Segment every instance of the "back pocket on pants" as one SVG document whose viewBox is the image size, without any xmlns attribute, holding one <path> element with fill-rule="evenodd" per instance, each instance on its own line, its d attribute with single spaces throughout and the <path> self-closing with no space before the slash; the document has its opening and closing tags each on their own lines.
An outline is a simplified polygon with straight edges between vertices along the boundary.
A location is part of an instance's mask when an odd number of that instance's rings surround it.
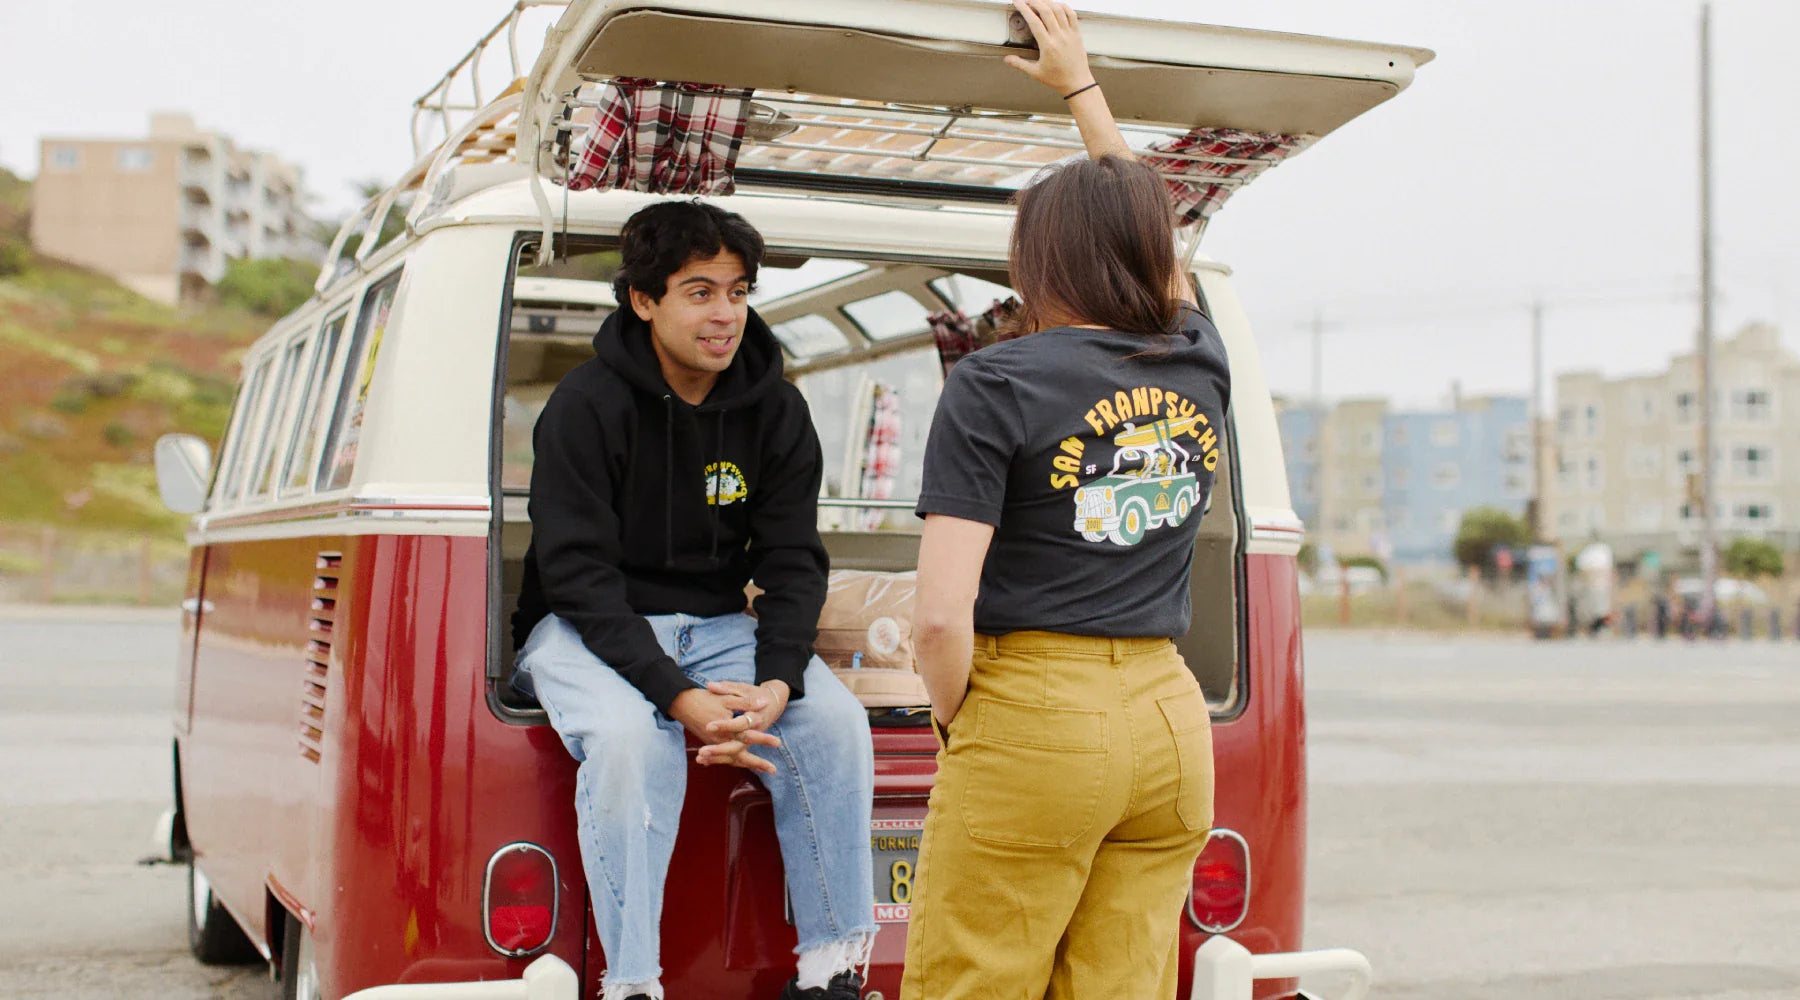
<svg viewBox="0 0 1800 1000">
<path fill-rule="evenodd" d="M 1202 693 L 1197 687 L 1189 691 L 1159 699 L 1157 703 L 1167 723 L 1175 746 L 1179 777 L 1176 811 L 1184 827 L 1193 832 L 1207 831 L 1212 825 L 1214 781 L 1210 716 Z"/>
<path fill-rule="evenodd" d="M 1108 763 L 1106 712 L 1044 707 L 985 698 L 977 701 L 972 737 L 961 751 L 967 771 L 959 808 L 968 834 L 978 841 L 1022 846 L 1067 848 L 1091 828 Z"/>
</svg>

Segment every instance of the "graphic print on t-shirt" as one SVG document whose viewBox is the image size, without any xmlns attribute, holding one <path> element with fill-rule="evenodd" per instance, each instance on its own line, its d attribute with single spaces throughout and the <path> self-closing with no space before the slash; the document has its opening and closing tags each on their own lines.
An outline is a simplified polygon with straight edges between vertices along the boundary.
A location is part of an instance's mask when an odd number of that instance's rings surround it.
<svg viewBox="0 0 1800 1000">
<path fill-rule="evenodd" d="M 1117 546 L 1136 546 L 1150 530 L 1181 525 L 1206 500 L 1199 477 L 1190 470 L 1189 463 L 1197 460 L 1209 474 L 1216 469 L 1220 456 L 1217 433 L 1207 416 L 1190 401 L 1159 388 L 1137 387 L 1096 403 L 1083 417 L 1099 437 L 1120 427 L 1110 440 L 1115 449 L 1108 474 L 1094 476 L 1101 466 L 1083 461 L 1091 450 L 1080 434 L 1063 439 L 1053 460 L 1052 488 L 1074 488 L 1073 528 L 1089 542 L 1109 541 Z"/>
<path fill-rule="evenodd" d="M 748 484 L 741 469 L 730 461 L 710 463 L 704 471 L 706 478 L 706 492 L 708 505 L 724 506 L 748 498 Z"/>
</svg>

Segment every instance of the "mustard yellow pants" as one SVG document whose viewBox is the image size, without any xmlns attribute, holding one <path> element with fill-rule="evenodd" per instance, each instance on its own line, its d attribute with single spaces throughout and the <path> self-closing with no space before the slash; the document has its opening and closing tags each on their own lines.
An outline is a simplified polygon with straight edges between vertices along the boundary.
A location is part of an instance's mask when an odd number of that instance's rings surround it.
<svg viewBox="0 0 1800 1000">
<path fill-rule="evenodd" d="M 1202 693 L 1178 652 L 1167 639 L 1115 639 L 1023 632 L 977 638 L 969 694 L 945 736 L 921 845 L 901 994 L 903 1000 L 1173 1000 L 1177 987 L 1179 926 L 1195 863 L 1212 821 L 1213 774 L 1209 717 Z"/>
</svg>

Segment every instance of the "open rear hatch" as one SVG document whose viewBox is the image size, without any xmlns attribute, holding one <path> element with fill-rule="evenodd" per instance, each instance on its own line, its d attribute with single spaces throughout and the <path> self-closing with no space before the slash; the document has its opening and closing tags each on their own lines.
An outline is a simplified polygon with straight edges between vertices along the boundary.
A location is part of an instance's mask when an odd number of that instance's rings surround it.
<svg viewBox="0 0 1800 1000">
<path fill-rule="evenodd" d="M 1059 98 L 1001 61 L 1030 39 L 1010 4 L 971 0 L 672 0 L 650 5 L 617 0 L 574 0 L 552 31 L 528 81 L 518 144 L 519 159 L 558 184 L 577 171 L 592 117 L 619 116 L 621 103 L 643 85 L 673 93 L 675 84 L 709 85 L 725 110 L 700 127 L 722 131 L 715 146 L 730 158 L 724 183 L 699 189 L 646 186 L 647 178 L 614 183 L 639 189 L 717 193 L 738 187 L 798 190 L 821 196 L 923 198 L 942 204 L 1003 203 L 1040 166 L 1079 152 L 1083 146 Z M 1400 92 L 1433 53 L 1424 49 L 1138 18 L 1083 13 L 1082 24 L 1095 74 L 1130 141 L 1165 174 L 1188 223 L 1201 222 L 1232 194 L 1274 164 Z"/>
</svg>

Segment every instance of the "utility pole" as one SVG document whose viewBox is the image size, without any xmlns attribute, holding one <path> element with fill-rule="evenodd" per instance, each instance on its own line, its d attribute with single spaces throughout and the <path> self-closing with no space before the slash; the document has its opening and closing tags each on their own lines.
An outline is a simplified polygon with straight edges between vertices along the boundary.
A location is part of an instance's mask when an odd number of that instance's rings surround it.
<svg viewBox="0 0 1800 1000">
<path fill-rule="evenodd" d="M 1701 311 L 1697 357 L 1699 378 L 1699 455 L 1701 483 L 1702 529 L 1700 558 L 1703 583 L 1701 603 L 1701 620 L 1710 626 L 1715 612 L 1718 550 L 1715 517 L 1713 398 L 1714 366 L 1713 350 L 1714 298 L 1712 206 L 1713 198 L 1711 135 L 1712 116 L 1711 55 L 1711 3 L 1701 4 L 1700 43 L 1700 299 Z"/>
<path fill-rule="evenodd" d="M 1532 446 L 1531 465 L 1532 494 L 1528 510 L 1528 526 L 1531 542 L 1536 543 L 1544 541 L 1544 506 L 1545 490 L 1543 480 L 1544 445 L 1541 416 L 1543 395 L 1542 376 L 1542 349 L 1544 304 L 1541 298 L 1532 304 L 1531 361 L 1531 393 L 1529 407 Z"/>
</svg>

